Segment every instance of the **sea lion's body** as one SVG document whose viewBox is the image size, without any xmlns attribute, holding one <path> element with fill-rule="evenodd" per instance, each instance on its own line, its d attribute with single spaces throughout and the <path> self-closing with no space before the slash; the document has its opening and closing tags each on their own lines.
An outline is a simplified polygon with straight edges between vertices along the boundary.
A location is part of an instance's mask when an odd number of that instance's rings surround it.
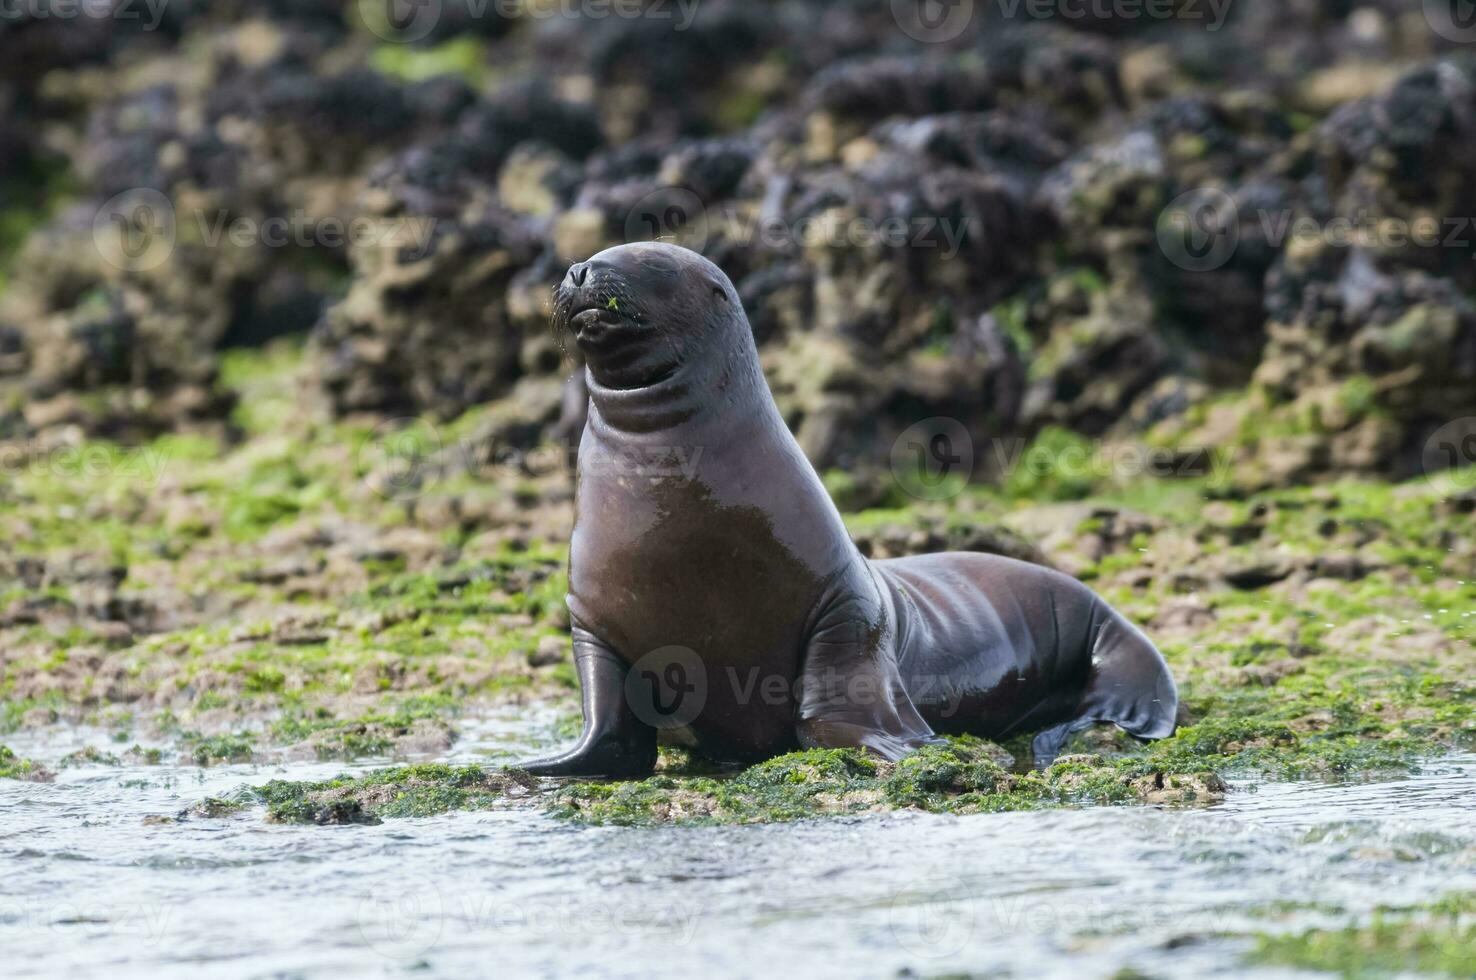
<svg viewBox="0 0 1476 980">
<path fill-rule="evenodd" d="M 838 512 L 774 406 L 735 292 L 719 270 L 694 253 L 661 244 L 613 248 L 571 271 L 559 293 L 560 319 L 573 326 L 588 361 L 589 415 L 580 445 L 568 602 L 585 711 L 586 734 L 572 751 L 527 767 L 549 775 L 630 776 L 650 771 L 658 727 L 679 727 L 706 756 L 746 763 L 804 746 L 861 746 L 893 760 L 947 732 L 996 737 L 1038 730 L 1037 757 L 1053 757 L 1067 733 L 1096 721 L 1113 721 L 1141 738 L 1171 734 L 1178 700 L 1167 667 L 1151 643 L 1082 584 L 1051 570 L 995 556 L 961 552 L 870 562 L 852 544 Z M 681 697 L 701 707 L 664 721 L 653 714 Z"/>
</svg>

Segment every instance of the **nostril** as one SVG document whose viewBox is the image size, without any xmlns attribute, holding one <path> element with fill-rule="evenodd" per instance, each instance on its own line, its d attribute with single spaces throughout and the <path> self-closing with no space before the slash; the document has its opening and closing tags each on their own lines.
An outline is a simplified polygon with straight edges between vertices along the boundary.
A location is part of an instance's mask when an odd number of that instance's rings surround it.
<svg viewBox="0 0 1476 980">
<path fill-rule="evenodd" d="M 568 275 L 569 278 L 575 286 L 583 286 L 588 272 L 588 263 L 576 263 L 569 268 Z"/>
</svg>

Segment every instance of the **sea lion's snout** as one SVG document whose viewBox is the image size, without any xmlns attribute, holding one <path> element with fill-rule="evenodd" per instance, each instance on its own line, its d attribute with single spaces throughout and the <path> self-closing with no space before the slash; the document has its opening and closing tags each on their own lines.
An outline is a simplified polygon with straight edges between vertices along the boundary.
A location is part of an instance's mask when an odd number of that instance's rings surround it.
<svg viewBox="0 0 1476 980">
<path fill-rule="evenodd" d="M 569 266 L 554 292 L 553 325 L 559 338 L 571 337 L 583 355 L 595 383 L 614 388 L 647 387 L 670 378 L 684 362 L 704 358 L 725 327 L 747 334 L 747 326 L 730 297 L 731 289 L 718 269 L 695 252 L 665 243 L 645 242 L 614 246 Z"/>
<path fill-rule="evenodd" d="M 633 340 L 640 322 L 635 314 L 635 304 L 626 280 L 608 268 L 596 267 L 592 261 L 571 265 L 557 293 L 558 317 L 583 350 L 600 346 L 620 336 Z"/>
<path fill-rule="evenodd" d="M 657 383 L 673 374 L 675 360 L 668 342 L 662 338 L 658 323 L 661 299 L 650 282 L 649 268 L 635 255 L 609 250 L 590 259 L 570 265 L 554 293 L 554 328 L 559 337 L 573 339 L 596 383 L 609 388 L 638 388 Z"/>
<path fill-rule="evenodd" d="M 597 258 L 571 265 L 555 292 L 555 327 L 570 332 L 582 348 L 610 339 L 619 327 L 635 325 L 638 319 L 636 304 L 628 278 L 609 263 Z"/>
</svg>

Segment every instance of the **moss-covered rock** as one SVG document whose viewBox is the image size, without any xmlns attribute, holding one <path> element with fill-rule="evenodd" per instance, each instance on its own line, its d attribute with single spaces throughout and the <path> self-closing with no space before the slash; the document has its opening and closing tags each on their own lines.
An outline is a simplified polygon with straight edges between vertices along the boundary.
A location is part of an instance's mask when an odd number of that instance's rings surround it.
<svg viewBox="0 0 1476 980">
<path fill-rule="evenodd" d="M 55 775 L 38 763 L 17 757 L 9 747 L 0 746 L 0 778 L 36 782 L 50 782 Z"/>
<path fill-rule="evenodd" d="M 275 780 L 258 787 L 243 787 L 236 799 L 266 804 L 268 820 L 275 822 L 329 824 L 358 823 L 378 823 L 385 818 L 429 816 L 453 810 L 483 809 L 528 796 L 534 782 L 522 773 L 488 771 L 479 766 L 454 766 L 427 764 L 379 770 L 360 776 L 346 775 L 320 782 L 294 782 Z"/>
<path fill-rule="evenodd" d="M 882 761 L 855 750 L 808 750 L 782 756 L 725 778 L 664 774 L 637 782 L 575 784 L 556 792 L 555 814 L 582 823 L 628 825 L 683 823 L 769 823 L 826 816 L 907 809 L 962 814 L 1084 803 L 1207 803 L 1224 797 L 1225 785 L 1212 771 L 1166 773 L 1141 760 L 1123 763 L 1094 756 L 1067 756 L 1044 771 L 1011 771 L 1011 757 L 997 746 L 972 738 L 957 738 L 926 746 L 896 763 Z"/>
<path fill-rule="evenodd" d="M 1427 975 L 1462 977 L 1476 974 L 1476 894 L 1453 893 L 1419 908 L 1379 908 L 1368 921 L 1333 929 L 1312 929 L 1294 933 L 1260 935 L 1249 958 L 1254 963 L 1291 966 L 1299 969 L 1332 973 L 1351 978 Z"/>
</svg>

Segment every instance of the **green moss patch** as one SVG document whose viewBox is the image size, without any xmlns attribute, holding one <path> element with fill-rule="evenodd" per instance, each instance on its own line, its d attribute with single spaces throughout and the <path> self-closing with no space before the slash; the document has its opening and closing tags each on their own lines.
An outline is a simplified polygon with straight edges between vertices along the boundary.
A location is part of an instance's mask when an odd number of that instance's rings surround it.
<svg viewBox="0 0 1476 980">
<path fill-rule="evenodd" d="M 370 715 L 356 719 L 338 720 L 331 717 L 309 719 L 295 718 L 281 720 L 271 727 L 272 738 L 279 743 L 310 750 L 318 760 L 351 759 L 391 755 L 403 751 L 443 751 L 454 741 L 454 732 L 450 725 L 435 715 L 433 708 L 412 708 L 388 715 Z"/>
<path fill-rule="evenodd" d="M 185 746 L 187 760 L 199 766 L 251 762 L 255 757 L 254 742 L 256 737 L 250 733 L 244 733 L 203 736 L 196 733 L 186 733 L 181 740 Z"/>
<path fill-rule="evenodd" d="M 37 763 L 17 757 L 9 747 L 0 746 L 0 778 L 37 782 L 47 782 L 55 777 L 52 773 Z"/>
<path fill-rule="evenodd" d="M 0 561 L 0 730 L 77 721 L 173 736 L 164 753 L 207 765 L 281 758 L 435 757 L 451 746 L 456 718 L 499 701 L 571 703 L 575 692 L 564 604 L 570 500 L 567 472 L 481 465 L 499 446 L 485 434 L 496 407 L 423 428 L 443 449 L 412 498 L 384 494 L 372 478 L 387 462 L 366 422 L 329 423 L 300 410 L 301 347 L 281 344 L 225 357 L 220 382 L 236 397 L 238 433 L 178 434 L 132 448 L 98 441 L 0 473 L 0 521 L 11 533 Z M 859 772 L 789 758 L 737 775 L 675 767 L 639 784 L 596 784 L 565 795 L 557 805 L 604 822 L 773 819 L 901 806 L 954 811 L 1214 794 L 1208 773 L 1267 778 L 1358 778 L 1407 772 L 1424 758 L 1476 741 L 1476 687 L 1468 670 L 1476 643 L 1476 503 L 1449 481 L 1348 482 L 1247 494 L 1208 480 L 1125 480 L 1081 464 L 1084 454 L 1109 448 L 1053 428 L 1042 432 L 1001 488 L 964 487 L 946 502 L 909 501 L 888 478 L 879 494 L 864 471 L 827 476 L 836 493 L 852 503 L 890 504 L 846 515 L 855 539 L 877 556 L 947 549 L 991 550 L 1038 558 L 1084 579 L 1151 636 L 1167 656 L 1190 719 L 1175 737 L 1149 747 L 1096 730 L 1067 748 L 1076 757 L 1040 774 L 930 752 L 893 769 Z M 1355 379 L 1339 395 L 1348 411 L 1362 410 L 1368 388 Z"/>
<path fill-rule="evenodd" d="M 484 809 L 529 795 L 535 783 L 527 774 L 488 770 L 478 766 L 455 766 L 427 764 L 384 769 L 358 776 L 344 775 L 322 782 L 301 782 L 274 780 L 262 786 L 243 788 L 238 799 L 266 804 L 269 822 L 319 824 L 378 823 L 387 818 L 422 817 L 457 810 Z"/>
<path fill-rule="evenodd" d="M 959 738 L 926 747 L 896 763 L 882 761 L 856 750 L 808 750 L 775 758 L 726 778 L 665 773 L 640 782 L 575 784 L 558 791 L 554 814 L 566 819 L 591 824 L 641 825 L 703 823 L 768 823 L 828 815 L 908 809 L 958 814 L 1034 808 L 1061 804 L 1141 802 L 1204 803 L 1222 799 L 1225 786 L 1212 772 L 1165 773 L 1140 762 L 1125 764 L 1094 756 L 1065 757 L 1044 771 L 1015 772 L 1008 768 L 1011 760 L 999 747 L 977 739 Z"/>
<path fill-rule="evenodd" d="M 1259 936 L 1249 959 L 1257 963 L 1282 965 L 1331 973 L 1350 978 L 1371 978 L 1413 974 L 1465 977 L 1476 975 L 1476 893 L 1455 893 L 1420 909 L 1380 908 L 1368 923 L 1336 929 L 1314 929 L 1295 934 Z"/>
</svg>

